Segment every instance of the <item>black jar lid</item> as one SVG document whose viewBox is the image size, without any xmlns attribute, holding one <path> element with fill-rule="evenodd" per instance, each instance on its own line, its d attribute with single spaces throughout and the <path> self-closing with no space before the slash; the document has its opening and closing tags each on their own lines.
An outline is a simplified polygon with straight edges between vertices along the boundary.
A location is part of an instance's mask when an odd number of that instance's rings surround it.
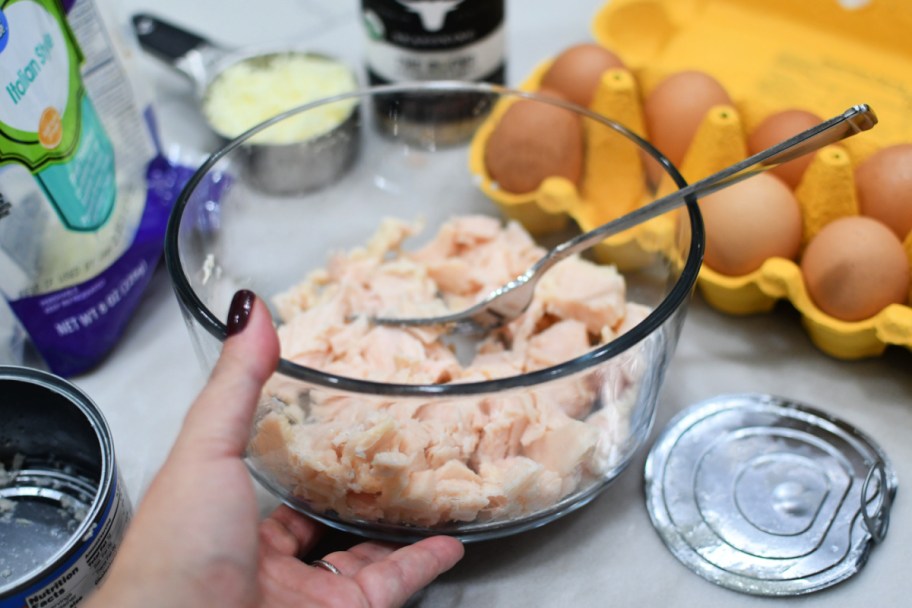
<svg viewBox="0 0 912 608">
<path fill-rule="evenodd" d="M 811 407 L 775 396 L 760 394 L 723 395 L 697 404 L 676 415 L 650 451 L 645 468 L 646 505 L 655 528 L 674 555 L 689 568 L 720 586 L 754 595 L 785 596 L 805 594 L 831 586 L 852 576 L 866 563 L 870 550 L 886 536 L 891 505 L 897 489 L 897 477 L 884 452 L 865 434 L 849 424 Z"/>
</svg>

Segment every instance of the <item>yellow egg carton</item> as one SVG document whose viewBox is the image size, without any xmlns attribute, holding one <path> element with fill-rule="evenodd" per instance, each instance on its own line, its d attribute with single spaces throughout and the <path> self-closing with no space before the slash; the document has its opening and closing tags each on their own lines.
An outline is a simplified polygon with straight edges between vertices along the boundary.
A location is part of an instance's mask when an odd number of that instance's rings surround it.
<svg viewBox="0 0 912 608">
<path fill-rule="evenodd" d="M 826 119 L 858 103 L 869 103 L 878 115 L 880 124 L 874 129 L 818 152 L 795 191 L 802 211 L 805 243 L 831 220 L 859 213 L 854 184 L 854 167 L 879 148 L 912 141 L 912 113 L 907 112 L 912 96 L 907 79 L 912 70 L 912 40 L 907 26 L 912 20 L 912 4 L 904 0 L 878 0 L 839 3 L 835 0 L 763 0 L 612 0 L 597 13 L 592 24 L 594 39 L 620 56 L 635 75 L 645 95 L 669 74 L 694 68 L 714 76 L 729 92 L 741 121 L 741 137 L 721 137 L 722 128 L 708 128 L 709 115 L 687 153 L 680 169 L 688 181 L 698 180 L 726 165 L 714 156 L 743 154 L 745 135 L 773 112 L 793 108 L 807 109 Z M 772 258 L 747 276 L 726 277 L 703 265 L 699 281 L 700 291 L 711 306 L 730 314 L 748 314 L 769 311 L 779 299 L 786 299 L 798 310 L 813 342 L 823 351 L 838 358 L 855 359 L 880 355 L 889 344 L 912 348 L 912 307 L 892 304 L 870 319 L 854 322 L 841 321 L 823 313 L 808 296 L 799 266 L 791 260 Z M 912 263 L 912 234 L 905 239 L 904 246 Z M 711 154 L 705 149 L 718 146 Z"/>
<path fill-rule="evenodd" d="M 481 125 L 471 143 L 469 161 L 471 171 L 481 178 L 481 188 L 506 216 L 522 223 L 533 235 L 544 235 L 564 229 L 573 221 L 585 231 L 610 221 L 652 200 L 639 147 L 596 120 L 584 117 L 585 148 L 583 178 L 578 185 L 562 177 L 551 177 L 544 180 L 536 190 L 525 193 L 512 193 L 499 188 L 487 171 L 484 160 L 486 142 L 506 110 L 519 99 L 504 99 L 495 106 L 487 120 Z M 593 248 L 595 257 L 601 261 L 614 263 L 621 270 L 645 266 L 655 257 L 672 248 L 677 229 L 677 218 L 667 214 L 605 240 Z M 594 111 L 623 125 L 641 137 L 645 133 L 639 90 L 633 73 L 621 67 L 604 72 L 590 107 Z M 538 90 L 540 81 L 553 61 L 549 60 L 539 65 L 519 88 L 531 92 Z"/>
<path fill-rule="evenodd" d="M 845 9 L 835 0 L 688 0 L 611 0 L 596 14 L 592 27 L 595 40 L 621 57 L 628 69 L 610 69 L 603 76 L 590 108 L 641 135 L 645 134 L 641 100 L 667 75 L 695 68 L 716 77 L 734 101 L 734 106 L 717 106 L 706 115 L 681 163 L 680 172 L 691 183 L 746 157 L 746 137 L 769 113 L 792 108 L 807 109 L 826 119 L 857 103 L 870 103 L 881 121 L 875 129 L 819 151 L 794 192 L 802 210 L 805 242 L 831 220 L 858 213 L 853 168 L 879 148 L 912 141 L 912 114 L 907 111 L 912 95 L 906 84 L 912 69 L 912 38 L 903 25 L 912 22 L 912 4 L 904 0 L 872 0 L 861 8 Z M 889 344 L 912 349 L 912 307 L 892 304 L 870 319 L 854 322 L 841 321 L 824 314 L 811 300 L 796 262 L 773 257 L 752 273 L 739 277 L 725 276 L 703 265 L 699 280 L 700 291 L 710 305 L 729 314 L 744 315 L 770 311 L 778 300 L 788 300 L 800 313 L 811 340 L 823 351 L 842 360 L 879 356 Z M 521 221 L 535 234 L 559 230 L 571 220 L 587 231 L 656 197 L 645 190 L 641 160 L 598 139 L 599 130 L 586 126 L 586 166 L 628 166 L 627 178 L 613 177 L 611 183 L 599 183 L 599 171 L 586 171 L 579 187 L 561 178 L 549 178 L 534 192 L 518 195 L 498 190 L 483 168 L 484 143 L 508 104 L 500 105 L 476 136 L 470 154 L 471 169 L 482 178 L 482 188 L 507 216 Z M 670 214 L 602 242 L 594 252 L 601 261 L 615 263 L 622 269 L 638 267 L 662 251 L 671 251 L 678 218 Z M 534 92 L 551 62 L 545 60 L 520 87 Z M 667 176 L 658 188 L 660 196 L 675 187 Z M 912 234 L 903 242 L 912 264 Z"/>
</svg>

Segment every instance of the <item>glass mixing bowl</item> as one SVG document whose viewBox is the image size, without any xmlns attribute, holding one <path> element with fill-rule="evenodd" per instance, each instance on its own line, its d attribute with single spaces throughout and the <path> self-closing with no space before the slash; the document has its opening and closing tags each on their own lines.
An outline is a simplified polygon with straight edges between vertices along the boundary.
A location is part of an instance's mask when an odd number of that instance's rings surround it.
<svg viewBox="0 0 912 608">
<path fill-rule="evenodd" d="M 362 315 L 378 311 L 342 309 L 339 299 L 292 330 L 319 337 L 324 365 L 284 342 L 279 368 L 264 390 L 251 434 L 246 462 L 255 478 L 290 506 L 331 526 L 368 537 L 402 542 L 444 532 L 468 541 L 506 536 L 543 525 L 588 504 L 623 471 L 650 432 L 662 378 L 673 352 L 703 256 L 702 221 L 693 200 L 671 220 L 664 242 L 651 237 L 634 264 L 624 264 L 625 298 L 639 306 L 620 306 L 624 317 L 602 335 L 587 329 L 585 346 L 560 359 L 565 333 L 548 331 L 561 324 L 561 313 L 544 312 L 532 329 L 540 363 L 500 372 L 479 369 L 454 380 L 451 372 L 417 385 L 400 372 L 409 366 L 422 366 L 408 349 L 441 337 L 446 352 L 465 364 L 476 344 L 472 338 L 372 326 Z M 341 289 L 326 285 L 331 254 L 349 251 L 351 265 L 371 252 L 372 265 L 391 263 L 399 249 L 366 244 L 385 218 L 424 222 L 424 231 L 403 241 L 401 255 L 413 256 L 444 223 L 458 216 L 520 217 L 545 206 L 544 201 L 513 205 L 498 201 L 498 188 L 478 162 L 477 152 L 503 107 L 520 99 L 573 111 L 586 126 L 586 137 L 658 162 L 677 188 L 685 184 L 679 173 L 653 147 L 624 127 L 587 110 L 534 94 L 481 84 L 427 83 L 369 88 L 303 106 L 253 128 L 212 155 L 193 176 L 177 201 L 167 229 L 165 259 L 199 359 L 210 368 L 226 336 L 225 320 L 231 296 L 240 288 L 251 289 L 268 302 L 282 333 L 290 307 L 303 306 Z M 319 159 L 320 151 L 348 161 L 288 163 L 280 171 L 307 176 L 294 188 L 283 182 L 280 196 L 262 182 L 248 139 L 263 129 L 280 127 L 295 116 L 325 111 L 327 104 L 343 108 L 318 136 L 294 146 Z M 536 229 L 536 244 L 555 244 L 579 231 L 575 222 L 558 222 Z M 498 336 L 484 348 L 496 358 L 511 348 L 518 352 L 520 338 Z M 629 170 L 630 164 L 607 164 L 586 170 L 602 176 Z M 583 205 L 611 204 L 581 186 Z M 394 280 L 393 297 L 409 313 L 412 291 L 397 292 Z M 310 288 L 276 298 L 309 276 Z M 567 282 L 565 291 L 585 291 L 587 279 Z M 643 200 L 656 196 L 639 171 Z M 470 264 L 456 271 L 457 279 L 479 270 Z M 366 365 L 354 366 L 346 357 L 358 352 Z M 375 268 L 359 274 L 361 282 L 380 275 Z M 490 258 L 494 274 L 508 272 Z M 403 338 L 384 344 L 378 335 Z M 558 183 L 555 191 L 568 193 L 567 183 Z"/>
</svg>

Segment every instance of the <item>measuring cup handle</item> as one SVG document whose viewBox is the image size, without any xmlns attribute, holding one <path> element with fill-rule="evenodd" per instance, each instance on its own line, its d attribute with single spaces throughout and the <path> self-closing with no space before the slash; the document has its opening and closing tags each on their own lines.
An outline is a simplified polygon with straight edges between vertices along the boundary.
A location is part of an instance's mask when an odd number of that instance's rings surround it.
<svg viewBox="0 0 912 608">
<path fill-rule="evenodd" d="M 147 52 L 168 64 L 179 68 L 179 61 L 195 50 L 199 50 L 203 47 L 214 47 L 209 41 L 193 33 L 146 13 L 139 13 L 132 16 L 133 28 L 141 47 Z"/>
</svg>

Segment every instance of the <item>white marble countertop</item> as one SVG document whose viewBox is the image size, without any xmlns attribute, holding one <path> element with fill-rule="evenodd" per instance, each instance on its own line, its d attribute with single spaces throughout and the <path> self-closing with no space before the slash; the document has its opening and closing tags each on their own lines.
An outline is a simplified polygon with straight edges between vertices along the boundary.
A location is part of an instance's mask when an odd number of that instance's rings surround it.
<svg viewBox="0 0 912 608">
<path fill-rule="evenodd" d="M 891 458 L 901 483 L 888 535 L 857 576 L 830 589 L 788 602 L 805 606 L 907 606 L 912 584 L 906 568 L 912 559 L 912 505 L 905 494 L 912 470 L 912 352 L 895 347 L 879 358 L 853 362 L 838 361 L 821 353 L 810 343 L 794 310 L 784 303 L 770 314 L 741 318 L 725 316 L 707 307 L 696 295 L 660 398 L 658 418 L 649 445 L 672 415 L 691 404 L 724 393 L 765 391 L 808 403 L 855 424 L 874 438 Z M 643 496 L 643 468 L 647 445 L 613 486 L 586 508 L 544 528 L 509 539 L 470 545 L 465 559 L 426 591 L 418 603 L 422 607 L 489 606 L 761 606 L 770 602 L 714 586 L 687 569 L 667 550 L 650 523 Z M 135 317 L 115 351 L 94 372 L 72 379 L 103 409 L 113 431 L 121 471 L 134 502 L 139 501 L 154 472 L 167 453 L 186 408 L 204 381 L 164 268 L 160 266 Z M 136 11 L 152 12 L 228 45 L 240 46 L 294 38 L 308 40 L 312 49 L 327 51 L 359 67 L 361 56 L 358 3 L 311 0 L 262 0 L 244 3 L 219 0 L 98 0 L 115 36 L 129 37 L 129 16 Z M 517 84 L 539 62 L 571 44 L 590 39 L 589 24 L 602 0 L 509 0 L 508 5 L 508 83 Z M 138 56 L 139 70 L 131 75 L 151 89 L 166 144 L 201 153 L 210 144 L 187 82 L 154 60 Z M 334 534 L 329 542 L 342 546 L 356 539 Z M 274 504 L 264 493 L 264 510 Z"/>
</svg>

